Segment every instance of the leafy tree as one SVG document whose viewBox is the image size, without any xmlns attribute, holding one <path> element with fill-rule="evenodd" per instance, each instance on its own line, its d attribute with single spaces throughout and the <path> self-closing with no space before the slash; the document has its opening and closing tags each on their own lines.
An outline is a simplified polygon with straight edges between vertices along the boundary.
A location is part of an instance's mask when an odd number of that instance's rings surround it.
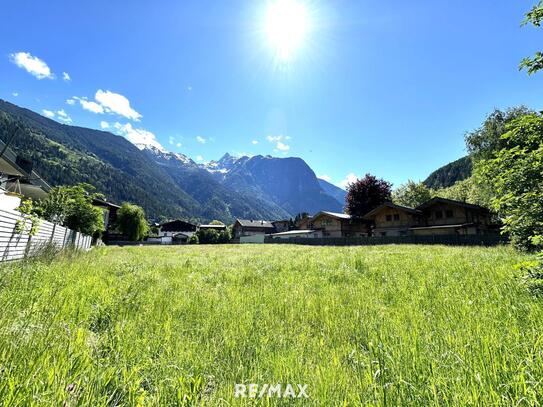
<svg viewBox="0 0 543 407">
<path fill-rule="evenodd" d="M 131 241 L 141 241 L 149 233 L 149 227 L 145 218 L 145 211 L 139 206 L 127 203 L 123 203 L 117 213 L 117 225 L 121 232 Z"/>
<path fill-rule="evenodd" d="M 219 232 L 219 237 L 218 235 L 217 243 L 229 243 L 232 237 L 231 234 L 231 230 L 232 229 L 228 228 L 224 230 Z"/>
<path fill-rule="evenodd" d="M 491 192 L 486 182 L 483 182 L 478 174 L 475 174 L 468 179 L 460 181 L 449 187 L 436 190 L 433 195 L 443 198 L 465 202 L 467 203 L 479 205 L 487 208 L 491 207 Z"/>
<path fill-rule="evenodd" d="M 23 219 L 16 221 L 16 226 L 15 231 L 20 234 L 28 231 L 29 236 L 34 236 L 38 233 L 41 222 L 39 218 L 36 214 L 36 211 L 33 205 L 33 202 L 31 198 L 26 199 L 22 200 L 20 205 L 17 209 L 20 214 L 22 215 Z"/>
<path fill-rule="evenodd" d="M 188 244 L 199 244 L 199 239 L 197 235 L 198 234 L 194 234 L 190 236 L 188 240 Z"/>
<path fill-rule="evenodd" d="M 35 212 L 39 216 L 51 222 L 63 225 L 73 230 L 89 235 L 95 236 L 104 230 L 104 219 L 103 212 L 100 208 L 94 207 L 92 203 L 94 198 L 102 198 L 103 196 L 94 192 L 96 190 L 91 185 L 85 184 L 79 184 L 74 186 L 62 186 L 53 188 L 48 197 L 37 202 Z"/>
<path fill-rule="evenodd" d="M 514 120 L 505 126 L 507 131 L 501 138 L 502 148 L 494 153 L 492 157 L 476 162 L 475 172 L 488 184 L 493 195 L 491 200 L 493 207 L 504 220 L 504 231 L 509 233 L 514 244 L 518 247 L 524 249 L 543 249 L 543 118 L 541 114 L 532 113 Z"/>
<path fill-rule="evenodd" d="M 385 202 L 391 201 L 391 192 L 392 184 L 382 179 L 379 179 L 370 174 L 366 174 L 364 178 L 358 179 L 354 182 L 348 185 L 346 200 L 346 208 L 347 213 L 354 217 L 361 217 Z"/>
<path fill-rule="evenodd" d="M 218 220 L 212 220 L 210 224 L 213 225 L 224 225 L 224 223 Z"/>
<path fill-rule="evenodd" d="M 519 70 L 526 69 L 529 75 L 537 72 L 543 69 L 543 52 L 537 51 L 534 57 L 528 57 L 523 59 L 520 64 Z M 526 13 L 525 18 L 523 25 L 531 24 L 536 27 L 540 27 L 543 20 L 543 1 L 541 1 L 536 5 L 534 6 L 530 12 Z"/>
<path fill-rule="evenodd" d="M 148 236 L 152 236 L 156 237 L 159 236 L 160 229 L 159 227 L 155 225 L 151 225 L 149 228 Z"/>
<path fill-rule="evenodd" d="M 497 109 L 488 116 L 481 127 L 473 131 L 466 134 L 465 140 L 468 151 L 473 157 L 476 160 L 492 157 L 493 153 L 505 147 L 505 142 L 501 136 L 506 132 L 507 125 L 516 119 L 534 112 L 523 105 L 502 111 Z"/>
<path fill-rule="evenodd" d="M 217 230 L 213 229 L 201 229 L 203 230 L 199 230 L 196 234 L 198 238 L 200 244 L 215 244 L 219 242 L 219 233 Z"/>
<path fill-rule="evenodd" d="M 407 183 L 403 184 L 392 192 L 392 201 L 397 204 L 400 205 L 414 208 L 418 206 L 432 198 L 432 190 L 425 185 L 421 182 L 417 183 L 411 180 L 408 180 Z"/>
</svg>

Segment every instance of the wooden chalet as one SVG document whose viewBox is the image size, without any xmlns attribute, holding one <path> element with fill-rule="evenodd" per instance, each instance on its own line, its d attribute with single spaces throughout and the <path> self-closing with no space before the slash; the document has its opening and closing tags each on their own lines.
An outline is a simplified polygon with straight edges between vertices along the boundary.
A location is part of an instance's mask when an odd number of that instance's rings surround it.
<svg viewBox="0 0 543 407">
<path fill-rule="evenodd" d="M 367 214 L 363 217 L 373 223 L 372 235 L 377 236 L 437 235 L 471 235 L 496 233 L 497 227 L 493 224 L 490 212 L 487 208 L 459 201 L 436 197 L 415 208 L 406 207 L 387 202 Z"/>
<path fill-rule="evenodd" d="M 233 237 L 237 239 L 246 236 L 267 235 L 275 232 L 275 227 L 271 221 L 259 220 L 250 220 L 236 219 L 233 226 Z"/>
<path fill-rule="evenodd" d="M 307 225 L 307 229 L 320 231 L 323 237 L 353 237 L 368 236 L 369 232 L 369 223 L 364 219 L 358 219 L 344 213 L 338 213 L 325 211 L 321 211 L 313 216 Z"/>
</svg>

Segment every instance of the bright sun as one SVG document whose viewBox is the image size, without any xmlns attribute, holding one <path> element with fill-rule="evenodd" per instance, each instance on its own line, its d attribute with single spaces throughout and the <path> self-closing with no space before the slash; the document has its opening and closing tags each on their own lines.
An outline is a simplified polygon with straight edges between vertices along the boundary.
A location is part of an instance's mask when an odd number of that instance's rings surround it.
<svg viewBox="0 0 543 407">
<path fill-rule="evenodd" d="M 295 52 L 302 46 L 309 30 L 309 17 L 305 5 L 296 0 L 275 0 L 268 5 L 265 21 L 265 30 L 267 37 L 279 60 L 284 62 L 290 60 Z"/>
</svg>

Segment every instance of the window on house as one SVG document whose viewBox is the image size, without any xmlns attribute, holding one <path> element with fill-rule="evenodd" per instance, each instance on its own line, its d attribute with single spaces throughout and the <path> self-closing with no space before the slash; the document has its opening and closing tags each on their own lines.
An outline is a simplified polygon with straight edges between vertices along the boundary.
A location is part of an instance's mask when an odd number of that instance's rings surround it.
<svg viewBox="0 0 543 407">
<path fill-rule="evenodd" d="M 454 214 L 453 215 L 453 210 L 446 210 L 445 213 L 446 218 L 453 218 Z"/>
<path fill-rule="evenodd" d="M 399 221 L 400 219 L 400 215 L 398 214 L 394 214 L 393 217 L 394 217 L 394 221 Z"/>
<path fill-rule="evenodd" d="M 436 211 L 435 214 L 436 219 L 442 219 L 443 217 L 443 212 L 441 211 Z"/>
<path fill-rule="evenodd" d="M 387 234 L 387 232 L 381 232 L 380 235 L 382 236 L 386 236 Z"/>
<path fill-rule="evenodd" d="M 388 222 L 392 221 L 392 215 L 386 215 L 386 221 Z"/>
</svg>

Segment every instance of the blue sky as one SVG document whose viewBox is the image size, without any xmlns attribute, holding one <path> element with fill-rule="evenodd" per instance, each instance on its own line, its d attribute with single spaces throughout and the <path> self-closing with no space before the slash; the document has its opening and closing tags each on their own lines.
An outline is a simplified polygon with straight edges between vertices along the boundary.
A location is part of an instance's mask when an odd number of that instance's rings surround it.
<svg viewBox="0 0 543 407">
<path fill-rule="evenodd" d="M 303 40 L 287 61 L 279 61 L 263 26 L 270 1 L 192 1 L 96 0 L 91 2 L 23 0 L 2 4 L 0 33 L 0 98 L 77 125 L 99 129 L 107 124 L 111 131 L 135 139 L 154 140 L 165 148 L 201 160 L 219 159 L 225 152 L 303 157 L 319 176 L 325 175 L 338 184 L 349 174 L 362 175 L 369 172 L 398 184 L 409 179 L 424 179 L 432 170 L 464 155 L 463 133 L 478 126 L 492 109 L 524 104 L 539 110 L 543 78 L 518 72 L 518 61 L 543 47 L 543 30 L 520 26 L 524 13 L 532 7 L 536 0 L 436 0 L 390 1 L 298 0 L 305 7 L 309 29 Z"/>
</svg>

